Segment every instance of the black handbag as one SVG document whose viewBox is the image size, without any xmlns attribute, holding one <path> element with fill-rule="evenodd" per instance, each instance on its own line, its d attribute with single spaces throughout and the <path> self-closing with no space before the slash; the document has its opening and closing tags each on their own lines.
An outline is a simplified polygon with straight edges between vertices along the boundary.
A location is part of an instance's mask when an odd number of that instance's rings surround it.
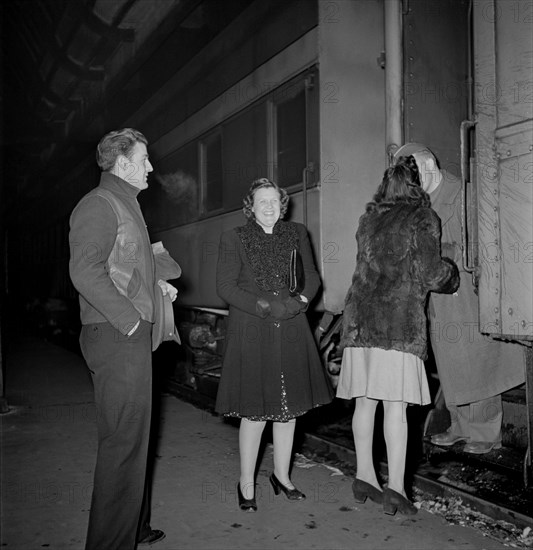
<svg viewBox="0 0 533 550">
<path fill-rule="evenodd" d="M 289 283 L 288 285 L 289 293 L 293 296 L 300 294 L 305 285 L 305 276 L 302 258 L 298 250 L 294 248 L 291 253 L 289 271 Z"/>
</svg>

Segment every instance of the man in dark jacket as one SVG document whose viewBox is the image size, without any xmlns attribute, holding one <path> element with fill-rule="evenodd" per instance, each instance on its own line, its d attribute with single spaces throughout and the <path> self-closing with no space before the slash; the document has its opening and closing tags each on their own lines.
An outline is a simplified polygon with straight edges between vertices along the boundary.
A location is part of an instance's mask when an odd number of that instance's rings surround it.
<svg viewBox="0 0 533 550">
<path fill-rule="evenodd" d="M 82 327 L 80 339 L 81 349 L 93 379 L 98 431 L 98 451 L 94 477 L 94 484 L 86 545 L 87 550 L 135 549 L 136 544 L 151 544 L 165 537 L 162 531 L 151 529 L 149 523 L 149 507 L 145 485 L 151 412 L 152 380 L 152 329 L 155 311 L 154 284 L 157 279 L 154 257 L 143 217 L 137 199 L 138 193 L 148 187 L 147 178 L 153 169 L 148 157 L 146 138 L 138 131 L 129 128 L 109 133 L 102 138 L 97 149 L 97 161 L 102 173 L 99 186 L 83 197 L 73 211 L 70 221 L 70 276 L 79 296 Z M 175 299 L 177 290 L 171 285 L 159 279 L 162 292 Z"/>
</svg>

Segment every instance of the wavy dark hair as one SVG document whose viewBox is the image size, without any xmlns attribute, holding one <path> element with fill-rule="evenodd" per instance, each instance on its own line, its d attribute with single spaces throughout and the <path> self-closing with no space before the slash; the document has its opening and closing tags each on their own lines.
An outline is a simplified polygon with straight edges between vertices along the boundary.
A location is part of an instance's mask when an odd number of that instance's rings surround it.
<svg viewBox="0 0 533 550">
<path fill-rule="evenodd" d="M 383 178 L 373 198 L 373 201 L 367 206 L 372 207 L 377 205 L 384 206 L 391 205 L 401 202 L 411 203 L 420 202 L 422 206 L 431 206 L 430 198 L 428 194 L 421 186 L 419 171 L 414 157 L 411 155 L 407 157 L 401 157 L 395 165 L 385 170 Z"/>
<path fill-rule="evenodd" d="M 97 147 L 96 157 L 98 166 L 104 171 L 110 171 L 115 165 L 118 156 L 123 155 L 130 159 L 135 146 L 137 142 L 148 144 L 146 137 L 136 129 L 130 128 L 125 128 L 110 132 L 101 139 Z"/>
<path fill-rule="evenodd" d="M 281 188 L 275 183 L 266 178 L 260 178 L 253 181 L 246 196 L 243 200 L 243 213 L 247 219 L 254 217 L 253 210 L 253 205 L 255 193 L 257 190 L 265 188 L 273 188 L 280 194 L 280 219 L 282 219 L 286 213 L 288 208 L 289 198 L 288 194 L 285 189 Z"/>
</svg>

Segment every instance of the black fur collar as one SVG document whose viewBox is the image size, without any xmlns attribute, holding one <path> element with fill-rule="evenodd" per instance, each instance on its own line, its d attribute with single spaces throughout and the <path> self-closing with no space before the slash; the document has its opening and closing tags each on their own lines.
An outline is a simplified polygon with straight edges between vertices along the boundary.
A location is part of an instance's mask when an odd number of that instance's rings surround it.
<svg viewBox="0 0 533 550">
<path fill-rule="evenodd" d="M 236 228 L 255 276 L 255 282 L 260 289 L 266 291 L 278 290 L 287 286 L 291 251 L 299 248 L 299 238 L 296 223 L 279 220 L 275 225 L 272 234 L 267 234 L 254 219 L 250 219 L 246 225 Z"/>
</svg>

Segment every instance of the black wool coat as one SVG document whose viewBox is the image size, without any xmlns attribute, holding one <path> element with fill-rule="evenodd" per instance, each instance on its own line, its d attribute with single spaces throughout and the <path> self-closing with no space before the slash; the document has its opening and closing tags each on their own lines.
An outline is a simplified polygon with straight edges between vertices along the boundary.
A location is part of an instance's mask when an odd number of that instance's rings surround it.
<svg viewBox="0 0 533 550">
<path fill-rule="evenodd" d="M 297 416 L 319 405 L 329 403 L 334 397 L 305 313 L 301 312 L 289 319 L 277 320 L 270 316 L 264 317 L 257 312 L 256 305 L 259 298 L 270 300 L 285 299 L 289 294 L 286 285 L 274 291 L 262 290 L 258 284 L 258 276 L 235 228 L 221 235 L 217 271 L 217 292 L 229 305 L 222 372 L 217 395 L 216 412 L 232 416 L 277 418 L 282 416 L 286 408 L 291 416 Z M 274 229 L 274 233 L 290 224 L 296 230 L 305 273 L 305 286 L 301 293 L 311 301 L 320 288 L 320 279 L 315 266 L 311 247 L 306 228 L 301 224 L 279 220 Z M 266 234 L 258 225 L 258 248 L 263 250 L 263 263 L 267 265 L 270 255 L 265 252 L 272 246 L 273 235 Z M 290 268 L 281 261 L 278 266 L 281 278 Z"/>
<path fill-rule="evenodd" d="M 425 199 L 419 201 L 406 201 L 390 203 L 370 203 L 360 220 L 356 236 L 358 249 L 356 267 L 346 299 L 343 321 L 341 347 L 374 347 L 411 353 L 424 360 L 427 356 L 427 321 L 425 310 L 429 292 L 454 293 L 459 285 L 459 276 L 456 264 L 449 259 L 441 257 L 440 242 L 441 235 L 440 220 Z"/>
</svg>

